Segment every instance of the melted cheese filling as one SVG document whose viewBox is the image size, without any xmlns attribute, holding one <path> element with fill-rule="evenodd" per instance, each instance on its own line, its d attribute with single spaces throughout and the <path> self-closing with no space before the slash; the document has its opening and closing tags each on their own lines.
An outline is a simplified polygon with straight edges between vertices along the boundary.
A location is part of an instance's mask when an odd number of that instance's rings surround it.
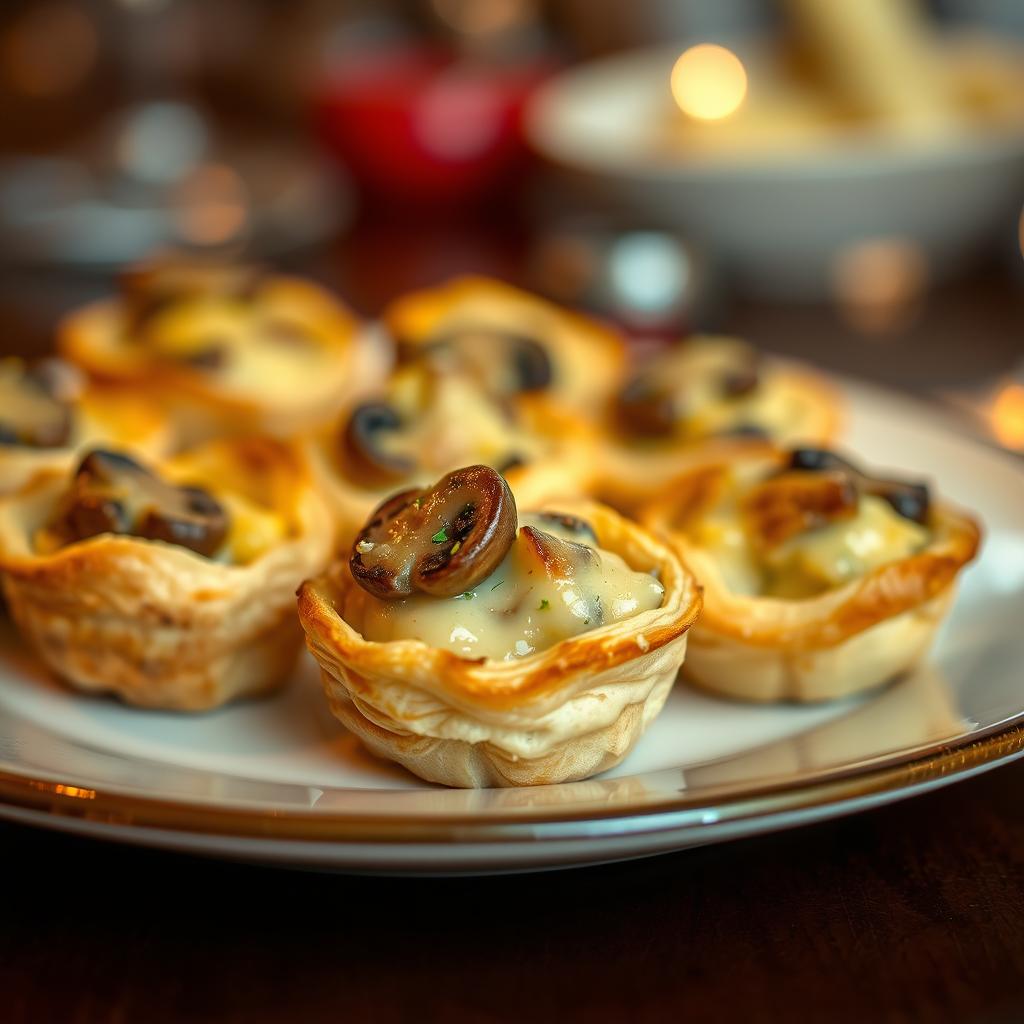
<svg viewBox="0 0 1024 1024">
<path fill-rule="evenodd" d="M 930 536 L 927 528 L 896 513 L 885 500 L 864 494 L 859 500 L 857 513 L 854 517 L 817 529 L 807 531 L 771 548 L 756 550 L 733 507 L 721 507 L 703 518 L 688 531 L 693 541 L 712 553 L 730 589 L 736 593 L 794 599 L 813 596 L 850 581 L 885 564 L 911 556 L 926 547 Z"/>
<path fill-rule="evenodd" d="M 484 463 L 502 470 L 511 458 L 528 462 L 543 455 L 545 444 L 520 428 L 503 408 L 481 391 L 469 376 L 456 373 L 438 375 L 413 366 L 394 374 L 388 397 L 403 420 L 403 426 L 399 430 L 381 432 L 377 443 L 383 454 L 408 458 L 417 466 L 417 476 L 431 478 L 464 465 Z"/>
<path fill-rule="evenodd" d="M 310 322 L 309 316 L 282 303 L 280 308 L 264 303 L 253 305 L 235 300 L 219 298 L 184 301 L 154 315 L 143 335 L 148 351 L 160 359 L 187 364 L 194 358 L 197 372 L 204 372 L 233 390 L 260 395 L 291 395 L 297 390 L 308 389 L 332 371 L 334 355 L 322 334 L 324 329 Z M 220 349 L 221 355 L 215 364 L 204 368 L 201 361 L 204 353 Z"/>
<path fill-rule="evenodd" d="M 396 601 L 369 600 L 363 621 L 363 634 L 367 640 L 383 642 L 413 638 L 468 658 L 486 658 L 505 661 L 523 658 L 584 632 L 661 606 L 665 588 L 650 575 L 631 569 L 619 555 L 597 548 L 593 541 L 579 536 L 545 518 L 524 514 L 520 522 L 555 538 L 587 546 L 587 558 L 574 558 L 569 572 L 552 572 L 536 555 L 521 531 L 497 570 L 470 592 L 455 598 L 435 598 L 420 594 Z"/>
<path fill-rule="evenodd" d="M 800 434 L 805 412 L 805 399 L 801 391 L 790 386 L 785 378 L 760 367 L 758 384 L 747 393 L 730 396 L 724 392 L 724 382 L 730 374 L 741 373 L 749 369 L 756 359 L 755 351 L 745 342 L 729 338 L 696 338 L 657 362 L 656 379 L 672 390 L 679 400 L 682 411 L 672 441 L 685 443 L 725 433 L 743 426 L 758 427 L 774 440 L 783 440 Z"/>
</svg>

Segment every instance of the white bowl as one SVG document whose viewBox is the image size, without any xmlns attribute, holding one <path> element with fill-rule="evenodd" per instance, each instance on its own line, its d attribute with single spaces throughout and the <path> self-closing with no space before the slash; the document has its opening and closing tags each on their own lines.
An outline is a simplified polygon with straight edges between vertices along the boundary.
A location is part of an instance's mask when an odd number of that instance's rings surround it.
<svg viewBox="0 0 1024 1024">
<path fill-rule="evenodd" d="M 771 151 L 696 156 L 663 144 L 674 111 L 667 84 L 679 47 L 631 52 L 582 65 L 554 77 L 535 95 L 527 112 L 526 130 L 532 146 L 600 201 L 623 207 L 647 226 L 680 230 L 709 249 L 749 291 L 800 298 L 819 298 L 829 293 L 833 262 L 841 250 L 857 241 L 895 238 L 921 247 L 932 280 L 957 272 L 1002 233 L 1011 236 L 1024 196 L 1024 115 L 966 127 L 939 139 L 911 141 L 880 132 L 831 131 L 818 145 L 795 152 Z M 993 50 L 1021 61 L 1020 51 L 992 41 Z"/>
</svg>

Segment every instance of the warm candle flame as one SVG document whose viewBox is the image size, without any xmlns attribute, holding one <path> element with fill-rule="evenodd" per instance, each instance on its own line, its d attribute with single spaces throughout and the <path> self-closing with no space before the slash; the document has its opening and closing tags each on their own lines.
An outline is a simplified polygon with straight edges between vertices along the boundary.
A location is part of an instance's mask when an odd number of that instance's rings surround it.
<svg viewBox="0 0 1024 1024">
<path fill-rule="evenodd" d="M 701 44 L 687 49 L 677 60 L 671 73 L 671 86 L 674 100 L 686 114 L 701 120 L 717 120 L 727 117 L 739 108 L 747 94 L 747 74 L 739 58 L 729 50 L 716 44 Z"/>
</svg>

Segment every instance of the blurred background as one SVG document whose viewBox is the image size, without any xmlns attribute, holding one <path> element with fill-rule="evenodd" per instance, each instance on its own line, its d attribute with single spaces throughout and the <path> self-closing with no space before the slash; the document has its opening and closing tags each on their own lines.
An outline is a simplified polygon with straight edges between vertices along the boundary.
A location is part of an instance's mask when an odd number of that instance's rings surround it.
<svg viewBox="0 0 1024 1024">
<path fill-rule="evenodd" d="M 1007 448 L 1024 451 L 1024 4 L 1016 0 L 645 0 L 490 0 L 5 0 L 0 11 L 0 354 L 46 350 L 61 312 L 108 289 L 120 266 L 165 247 L 211 251 L 304 271 L 328 283 L 366 316 L 403 291 L 465 271 L 490 273 L 616 320 L 642 345 L 705 329 L 743 335 L 764 348 L 948 401 L 976 428 Z"/>
</svg>

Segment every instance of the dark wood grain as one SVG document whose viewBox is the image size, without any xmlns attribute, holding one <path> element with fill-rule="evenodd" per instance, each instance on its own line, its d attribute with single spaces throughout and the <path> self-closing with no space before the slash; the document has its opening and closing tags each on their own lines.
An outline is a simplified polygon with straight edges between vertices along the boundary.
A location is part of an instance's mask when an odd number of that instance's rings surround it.
<svg viewBox="0 0 1024 1024">
<path fill-rule="evenodd" d="M 43 1021 L 320 1021 L 689 1020 L 907 1022 L 1019 1021 L 1024 1008 L 1024 764 L 886 809 L 790 832 L 644 861 L 576 871 L 499 878 L 425 879 L 356 878 L 241 866 L 96 843 L 6 826 L 0 828 L 7 882 L 0 921 L 0 1018 L 13 1024 Z"/>
</svg>

